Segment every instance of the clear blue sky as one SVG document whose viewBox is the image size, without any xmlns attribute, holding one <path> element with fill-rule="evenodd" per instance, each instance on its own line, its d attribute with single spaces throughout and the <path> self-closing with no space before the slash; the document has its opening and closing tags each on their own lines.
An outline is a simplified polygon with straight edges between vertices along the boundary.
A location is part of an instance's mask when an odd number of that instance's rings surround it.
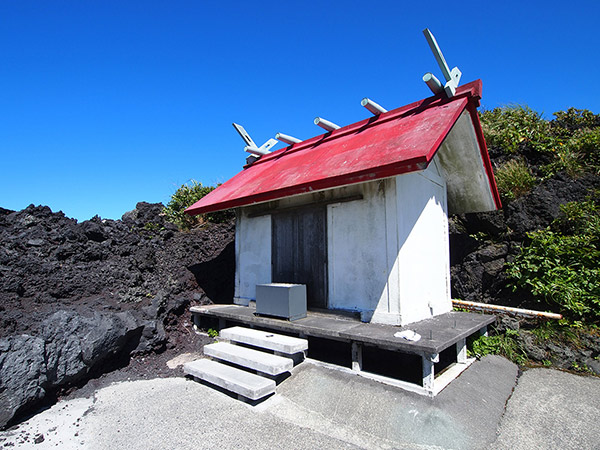
<svg viewBox="0 0 600 450">
<path fill-rule="evenodd" d="M 428 26 L 435 35 L 451 68 L 457 65 L 463 72 L 462 84 L 479 78 L 483 79 L 483 106 L 488 109 L 512 103 L 526 104 L 550 118 L 553 112 L 573 106 L 600 113 L 600 64 L 599 1 L 437 2 L 371 1 L 308 2 L 304 1 L 212 1 L 4 0 L 0 2 L 0 152 L 1 158 L 0 207 L 19 210 L 31 203 L 47 205 L 81 221 L 97 214 L 104 218 L 118 218 L 140 201 L 167 203 L 175 189 L 192 178 L 208 185 L 227 180 L 241 169 L 245 159 L 242 142 L 230 123 L 242 123 L 259 145 L 280 131 L 304 139 L 322 133 L 311 121 L 319 115 L 343 126 L 369 116 L 359 102 L 367 95 L 389 110 L 431 95 L 420 77 L 429 70 L 442 77 L 421 31 Z"/>
</svg>

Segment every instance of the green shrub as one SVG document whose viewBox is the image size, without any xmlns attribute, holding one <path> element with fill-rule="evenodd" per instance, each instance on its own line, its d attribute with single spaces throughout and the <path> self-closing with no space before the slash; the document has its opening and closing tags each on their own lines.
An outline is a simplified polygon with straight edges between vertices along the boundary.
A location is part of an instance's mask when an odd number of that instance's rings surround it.
<svg viewBox="0 0 600 450">
<path fill-rule="evenodd" d="M 564 342 L 576 347 L 581 347 L 582 344 L 580 334 L 587 334 L 592 333 L 593 328 L 589 327 L 585 327 L 579 322 L 568 322 L 563 319 L 556 321 L 543 321 L 537 324 L 535 328 L 531 329 L 531 333 L 535 336 L 537 344 L 541 344 L 549 342 Z"/>
<path fill-rule="evenodd" d="M 578 178 L 585 170 L 582 155 L 573 145 L 560 143 L 556 149 L 554 158 L 552 162 L 542 167 L 542 169 L 546 176 L 549 177 L 561 171 L 565 172 L 572 178 Z"/>
<path fill-rule="evenodd" d="M 556 150 L 556 160 L 546 170 L 552 174 L 559 170 L 565 170 L 570 176 L 575 177 L 585 171 L 600 173 L 600 115 L 595 114 L 588 110 L 582 110 L 570 107 L 567 111 L 561 111 L 554 113 L 555 119 L 550 123 L 552 134 L 561 141 Z"/>
<path fill-rule="evenodd" d="M 183 230 L 187 230 L 196 225 L 202 222 L 204 218 L 197 216 L 190 216 L 184 213 L 185 209 L 193 204 L 202 198 L 214 189 L 214 187 L 204 186 L 195 180 L 191 180 L 189 184 L 187 183 L 178 188 L 165 208 L 164 212 L 167 220 L 173 223 Z"/>
<path fill-rule="evenodd" d="M 522 364 L 527 359 L 517 340 L 519 334 L 518 331 L 509 329 L 503 334 L 499 334 L 492 336 L 480 336 L 471 343 L 472 349 L 470 353 L 478 357 L 482 357 L 491 354 L 498 354 L 503 356 L 518 364 Z"/>
<path fill-rule="evenodd" d="M 499 192 L 504 202 L 511 201 L 528 193 L 536 185 L 536 179 L 525 162 L 520 159 L 513 159 L 499 166 L 495 171 L 495 176 Z"/>
<path fill-rule="evenodd" d="M 529 233 L 530 243 L 522 247 L 521 252 L 512 263 L 507 264 L 507 274 L 511 280 L 512 288 L 523 288 L 531 292 L 537 300 L 558 306 L 558 310 L 570 319 L 594 323 L 600 319 L 600 238 L 600 209 L 592 199 L 584 202 L 573 202 L 561 207 L 563 215 L 548 228 Z"/>
<path fill-rule="evenodd" d="M 570 202 L 561 206 L 561 210 L 562 214 L 553 222 L 553 228 L 564 235 L 586 235 L 600 237 L 600 208 L 595 199 L 590 197 L 586 201 L 580 202 Z"/>
<path fill-rule="evenodd" d="M 571 107 L 566 111 L 560 111 L 553 114 L 556 118 L 552 121 L 551 125 L 555 134 L 560 135 L 569 135 L 578 130 L 586 128 L 591 129 L 596 127 L 600 127 L 600 115 L 597 115 L 588 110 L 584 109 L 582 110 Z"/>
<path fill-rule="evenodd" d="M 218 211 L 213 213 L 208 213 L 196 216 L 190 216 L 183 211 L 187 208 L 199 200 L 219 186 L 204 186 L 195 180 L 191 180 L 189 184 L 187 183 L 181 186 L 172 196 L 164 211 L 167 220 L 173 223 L 183 230 L 188 230 L 194 226 L 205 222 L 220 223 L 225 222 L 235 217 L 235 214 L 233 210 Z"/>
<path fill-rule="evenodd" d="M 596 173 L 600 173 L 600 127 L 593 129 L 582 129 L 575 132 L 569 141 L 568 144 L 572 149 L 580 154 L 584 166 L 589 170 Z"/>
<path fill-rule="evenodd" d="M 540 160 L 533 155 L 543 155 L 542 161 L 546 164 L 541 168 L 546 177 L 550 177 L 560 171 L 564 171 L 574 179 L 587 171 L 600 173 L 600 116 L 589 111 L 572 108 L 554 113 L 555 118 L 550 122 L 542 118 L 540 114 L 525 106 L 516 105 L 485 111 L 480 114 L 481 123 L 488 146 L 500 149 L 504 154 L 511 155 L 526 151 L 529 159 Z M 507 199 L 511 199 L 510 193 Z"/>
<path fill-rule="evenodd" d="M 235 214 L 234 210 L 231 209 L 209 213 L 204 214 L 204 219 L 209 222 L 214 223 L 223 223 L 228 221 L 234 218 Z"/>
<path fill-rule="evenodd" d="M 525 106 L 516 105 L 485 111 L 480 114 L 481 123 L 488 146 L 501 148 L 505 154 L 516 154 L 522 144 L 527 144 L 534 150 L 540 152 L 551 151 L 556 145 L 555 139 L 550 134 L 549 122 L 542 118 L 540 114 Z"/>
</svg>

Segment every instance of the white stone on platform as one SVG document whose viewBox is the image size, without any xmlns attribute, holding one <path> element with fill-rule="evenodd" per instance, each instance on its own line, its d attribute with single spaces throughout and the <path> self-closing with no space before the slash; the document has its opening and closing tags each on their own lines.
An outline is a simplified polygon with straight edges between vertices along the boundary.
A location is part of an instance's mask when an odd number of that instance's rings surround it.
<svg viewBox="0 0 600 450">
<path fill-rule="evenodd" d="M 185 373 L 218 386 L 231 392 L 236 393 L 251 400 L 257 400 L 275 392 L 276 384 L 274 380 L 250 373 L 218 362 L 207 359 L 201 359 L 184 364 L 184 371 Z"/>
<path fill-rule="evenodd" d="M 220 331 L 220 337 L 231 341 L 243 343 L 262 348 L 268 349 L 287 354 L 293 354 L 302 352 L 308 349 L 308 341 L 305 339 L 296 338 L 253 329 L 249 329 L 240 327 L 232 327 Z"/>
<path fill-rule="evenodd" d="M 271 375 L 277 375 L 291 370 L 294 364 L 292 359 L 252 349 L 223 342 L 219 342 L 204 346 L 204 354 L 210 357 L 230 362 L 249 369 L 256 370 Z"/>
</svg>

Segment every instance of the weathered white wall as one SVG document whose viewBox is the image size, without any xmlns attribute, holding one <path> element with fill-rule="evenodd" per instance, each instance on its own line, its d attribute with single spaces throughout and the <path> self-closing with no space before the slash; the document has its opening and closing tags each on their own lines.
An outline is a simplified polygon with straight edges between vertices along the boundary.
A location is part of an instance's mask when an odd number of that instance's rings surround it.
<svg viewBox="0 0 600 450">
<path fill-rule="evenodd" d="M 249 301 L 256 299 L 256 284 L 271 283 L 271 215 L 248 217 L 247 211 L 238 211 L 236 223 L 236 275 L 235 282 L 234 303 L 242 305 L 248 305 Z"/>
<path fill-rule="evenodd" d="M 384 180 L 361 185 L 364 200 L 328 205 L 329 308 L 359 311 L 364 321 L 402 325 L 420 320 L 451 310 L 447 213 L 445 184 L 439 173 L 436 161 L 425 172 L 407 174 Z"/>
<path fill-rule="evenodd" d="M 324 200 L 328 201 L 327 214 L 328 308 L 358 311 L 364 321 L 402 325 L 451 311 L 446 187 L 444 179 L 440 176 L 439 163 L 435 158 L 427 170 L 395 177 L 280 201 L 275 207 L 286 207 Z M 238 218 L 236 230 L 236 274 L 235 303 L 244 304 L 255 299 L 255 284 L 271 283 L 271 218 L 270 214 L 249 218 L 247 208 Z M 347 198 L 349 194 L 361 194 L 363 199 L 336 203 L 334 198 Z"/>
<path fill-rule="evenodd" d="M 394 183 L 393 178 L 361 185 L 363 200 L 327 205 L 327 224 L 329 300 L 329 308 L 370 312 L 375 310 L 380 302 L 387 304 L 388 298 L 387 285 L 389 269 L 386 258 L 387 249 L 386 238 L 386 220 L 385 201 L 386 193 Z"/>
<path fill-rule="evenodd" d="M 398 241 L 399 245 L 398 262 L 400 284 L 399 285 L 399 308 L 401 316 L 401 325 L 425 319 L 451 310 L 448 233 L 446 191 L 444 180 L 439 175 L 437 163 L 432 163 L 426 171 L 399 176 L 396 180 L 397 208 L 401 212 L 398 216 Z"/>
</svg>

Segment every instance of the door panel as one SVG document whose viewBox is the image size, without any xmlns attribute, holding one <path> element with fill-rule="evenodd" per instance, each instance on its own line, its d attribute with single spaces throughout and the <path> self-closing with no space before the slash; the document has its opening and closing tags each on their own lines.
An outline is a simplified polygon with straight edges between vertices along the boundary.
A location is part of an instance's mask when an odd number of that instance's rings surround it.
<svg viewBox="0 0 600 450">
<path fill-rule="evenodd" d="M 273 214 L 272 219 L 272 276 L 273 282 L 307 284 L 307 300 L 308 306 L 323 308 L 327 308 L 327 277 L 326 214 L 326 208 L 305 208 Z"/>
</svg>

